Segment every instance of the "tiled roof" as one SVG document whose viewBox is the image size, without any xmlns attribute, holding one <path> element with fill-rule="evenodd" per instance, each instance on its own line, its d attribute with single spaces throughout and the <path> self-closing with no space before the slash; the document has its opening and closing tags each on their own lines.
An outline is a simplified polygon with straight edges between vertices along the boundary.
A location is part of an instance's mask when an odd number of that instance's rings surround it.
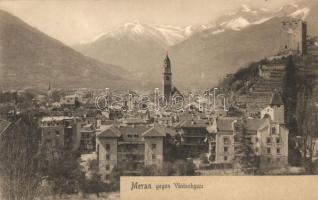
<svg viewBox="0 0 318 200">
<path fill-rule="evenodd" d="M 101 137 L 112 138 L 120 137 L 121 133 L 117 128 L 112 125 L 108 125 L 110 126 L 102 126 L 100 131 L 97 130 L 97 137 Z"/>
<path fill-rule="evenodd" d="M 118 127 L 118 129 L 121 134 L 123 141 L 130 141 L 132 142 L 143 141 L 143 133 L 152 128 L 152 127 L 147 126 L 144 125 L 140 126 L 122 126 Z"/>
<path fill-rule="evenodd" d="M 264 119 L 247 119 L 246 122 L 246 126 L 247 130 L 252 131 L 256 131 L 263 126 L 263 124 L 268 120 Z"/>
<path fill-rule="evenodd" d="M 54 116 L 52 117 L 43 117 L 41 121 L 43 122 L 58 121 L 67 120 L 74 119 L 73 117 L 63 116 Z"/>
<path fill-rule="evenodd" d="M 181 128 L 206 128 L 209 124 L 207 120 L 197 120 L 193 119 L 195 120 L 186 120 L 182 122 L 178 125 Z"/>
<path fill-rule="evenodd" d="M 283 105 L 283 102 L 281 96 L 278 92 L 274 92 L 271 98 L 270 103 L 271 106 L 276 106 L 274 105 L 278 106 Z"/>
<path fill-rule="evenodd" d="M 164 137 L 166 136 L 165 131 L 166 130 L 162 127 L 161 127 L 155 126 L 157 127 L 153 127 L 143 133 L 143 137 Z"/>
<path fill-rule="evenodd" d="M 125 118 L 124 120 L 123 118 L 123 123 L 128 124 L 141 124 L 146 123 L 145 120 L 144 120 L 140 118 Z"/>
<path fill-rule="evenodd" d="M 217 121 L 217 125 L 218 131 L 233 131 L 233 127 L 232 125 L 235 120 L 238 120 L 235 118 L 219 118 L 215 121 Z"/>
</svg>

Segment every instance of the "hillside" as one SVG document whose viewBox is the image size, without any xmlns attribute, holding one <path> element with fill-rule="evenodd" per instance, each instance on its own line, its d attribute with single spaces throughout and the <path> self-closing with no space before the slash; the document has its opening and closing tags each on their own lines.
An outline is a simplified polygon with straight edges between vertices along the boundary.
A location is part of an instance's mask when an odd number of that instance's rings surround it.
<svg viewBox="0 0 318 200">
<path fill-rule="evenodd" d="M 258 25 L 248 27 L 240 31 L 229 30 L 221 34 L 213 34 L 208 30 L 195 35 L 186 41 L 175 46 L 169 51 L 174 61 L 176 79 L 183 82 L 187 80 L 181 77 L 191 77 L 191 81 L 203 85 L 215 85 L 226 73 L 231 73 L 248 64 L 254 61 L 262 59 L 266 57 L 277 53 L 279 49 L 281 36 L 280 23 L 283 18 L 275 18 Z"/>
<path fill-rule="evenodd" d="M 50 81 L 56 87 L 118 87 L 128 85 L 127 81 L 122 75 L 126 76 L 126 72 L 118 66 L 102 63 L 91 58 L 84 56 L 56 40 L 48 36 L 7 12 L 0 10 L 0 53 L 1 57 L 0 62 L 0 84 L 4 87 L 46 87 Z"/>
</svg>

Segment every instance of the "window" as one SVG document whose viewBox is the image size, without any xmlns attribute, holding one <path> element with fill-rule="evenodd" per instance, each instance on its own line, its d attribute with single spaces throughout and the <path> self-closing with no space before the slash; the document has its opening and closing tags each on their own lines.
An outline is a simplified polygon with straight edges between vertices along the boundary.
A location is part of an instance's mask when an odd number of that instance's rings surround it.
<svg viewBox="0 0 318 200">
<path fill-rule="evenodd" d="M 255 137 L 255 143 L 258 143 L 259 142 L 259 138 L 257 137 Z"/>
<path fill-rule="evenodd" d="M 107 171 L 108 169 L 109 171 L 110 167 L 107 163 L 106 168 Z"/>
<path fill-rule="evenodd" d="M 267 148 L 267 154 L 271 154 L 271 148 Z"/>
<path fill-rule="evenodd" d="M 270 145 L 271 143 L 271 138 L 269 136 L 267 139 L 267 144 Z"/>
<path fill-rule="evenodd" d="M 267 162 L 270 163 L 271 162 L 271 158 L 269 157 L 267 157 Z"/>
<path fill-rule="evenodd" d="M 156 144 L 152 144 L 151 147 L 152 150 L 155 150 L 156 148 Z"/>
<path fill-rule="evenodd" d="M 227 161 L 228 159 L 228 157 L 226 156 L 224 156 L 224 161 Z"/>
<path fill-rule="evenodd" d="M 224 147 L 224 152 L 228 152 L 228 147 Z"/>
<path fill-rule="evenodd" d="M 105 178 L 105 179 L 109 180 L 107 179 L 110 179 L 110 175 L 106 175 Z"/>
<path fill-rule="evenodd" d="M 110 149 L 110 144 L 106 144 L 106 150 L 109 151 Z"/>
<path fill-rule="evenodd" d="M 166 80 L 169 80 L 169 76 L 166 76 Z"/>
<path fill-rule="evenodd" d="M 155 160 L 156 159 L 156 155 L 154 154 L 152 154 L 152 160 Z"/>
<path fill-rule="evenodd" d="M 280 162 L 280 158 L 279 157 L 275 159 L 277 160 L 275 161 Z"/>
<path fill-rule="evenodd" d="M 60 132 L 58 131 L 56 131 L 56 136 L 60 136 Z"/>
<path fill-rule="evenodd" d="M 234 138 L 234 142 L 237 143 L 239 142 L 239 135 L 235 135 Z"/>
<path fill-rule="evenodd" d="M 110 155 L 107 154 L 106 156 L 106 160 L 110 160 Z"/>
<path fill-rule="evenodd" d="M 230 143 L 230 139 L 228 137 L 224 137 L 223 140 L 224 144 L 226 145 Z"/>
<path fill-rule="evenodd" d="M 279 148 L 277 148 L 276 151 L 277 154 L 281 154 L 281 149 Z"/>
<path fill-rule="evenodd" d="M 257 147 L 255 147 L 255 153 L 258 153 L 259 152 L 259 148 Z"/>
<path fill-rule="evenodd" d="M 240 124 L 238 123 L 234 123 L 234 131 L 238 132 L 239 130 L 240 132 Z"/>
<path fill-rule="evenodd" d="M 277 144 L 281 144 L 281 138 L 279 136 L 277 139 L 276 137 L 276 142 Z"/>
<path fill-rule="evenodd" d="M 276 134 L 276 127 L 274 125 L 271 129 L 272 134 Z"/>
</svg>

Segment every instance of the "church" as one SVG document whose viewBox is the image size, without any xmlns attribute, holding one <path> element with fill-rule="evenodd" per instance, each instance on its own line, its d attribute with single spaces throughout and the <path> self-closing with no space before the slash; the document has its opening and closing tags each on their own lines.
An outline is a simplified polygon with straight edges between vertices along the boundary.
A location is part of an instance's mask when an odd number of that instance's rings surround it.
<svg viewBox="0 0 318 200">
<path fill-rule="evenodd" d="M 168 102 L 169 103 L 171 103 L 174 97 L 177 96 L 182 96 L 182 95 L 179 90 L 175 87 L 173 86 L 172 81 L 172 77 L 171 62 L 169 57 L 167 53 L 165 60 L 164 58 L 163 75 L 163 89 L 164 95 Z"/>
</svg>

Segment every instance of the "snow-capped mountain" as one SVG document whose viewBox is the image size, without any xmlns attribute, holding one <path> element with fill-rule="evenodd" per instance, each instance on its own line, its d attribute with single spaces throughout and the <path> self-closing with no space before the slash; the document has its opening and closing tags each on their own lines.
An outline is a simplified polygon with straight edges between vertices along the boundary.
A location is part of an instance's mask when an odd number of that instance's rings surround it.
<svg viewBox="0 0 318 200">
<path fill-rule="evenodd" d="M 318 26 L 316 26 L 318 19 L 318 1 L 306 1 L 295 4 L 287 4 L 278 9 L 271 10 L 264 8 L 253 8 L 248 5 L 244 5 L 236 11 L 225 15 L 212 22 L 203 25 L 197 26 L 190 25 L 186 27 L 163 26 L 142 24 L 137 22 L 124 24 L 110 31 L 103 33 L 89 42 L 73 47 L 84 54 L 105 62 L 125 67 L 125 69 L 136 72 L 142 80 L 147 80 L 160 81 L 158 74 L 162 73 L 162 60 L 168 50 L 173 63 L 176 76 L 174 80 L 179 81 L 184 79 L 184 85 L 201 82 L 206 85 L 226 73 L 232 72 L 248 63 L 276 53 L 279 47 L 281 33 L 280 26 L 280 22 L 287 17 L 303 19 L 307 21 L 307 25 L 309 35 L 318 35 Z"/>
<path fill-rule="evenodd" d="M 119 26 L 114 29 L 114 30 L 101 33 L 92 40 L 90 41 L 82 41 L 81 44 L 85 44 L 92 43 L 111 38 L 116 39 L 120 39 L 124 37 L 128 37 L 132 39 L 139 40 L 143 38 L 150 38 L 165 46 L 172 46 L 186 39 L 193 34 L 202 30 L 207 29 L 207 26 L 202 25 L 198 26 L 176 27 L 178 26 L 161 26 L 142 24 L 137 21 L 135 22 L 129 22 Z"/>
<path fill-rule="evenodd" d="M 263 23 L 273 18 L 278 17 L 282 17 L 287 16 L 300 19 L 305 20 L 311 11 L 313 6 L 315 3 L 305 1 L 298 4 L 293 3 L 287 4 L 277 9 L 271 10 L 263 8 L 253 9 L 246 5 L 242 5 L 241 9 L 235 12 L 227 14 L 221 17 L 216 21 L 216 25 L 217 29 L 234 30 L 238 31 L 248 27 L 252 25 L 255 25 Z"/>
</svg>

